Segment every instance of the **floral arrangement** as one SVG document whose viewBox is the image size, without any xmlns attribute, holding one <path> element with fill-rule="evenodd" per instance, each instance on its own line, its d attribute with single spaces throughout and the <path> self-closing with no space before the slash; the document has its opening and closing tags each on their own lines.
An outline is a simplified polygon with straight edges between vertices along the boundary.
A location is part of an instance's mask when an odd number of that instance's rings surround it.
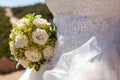
<svg viewBox="0 0 120 80">
<path fill-rule="evenodd" d="M 55 26 L 51 23 L 50 23 L 45 19 L 42 18 L 41 15 L 29 14 L 28 14 L 16 22 L 13 26 L 13 29 L 11 31 L 10 38 L 10 42 L 9 42 L 11 54 L 13 59 L 19 62 L 17 63 L 20 64 L 25 68 L 33 68 L 38 71 L 42 65 L 43 65 L 49 61 L 54 55 L 54 51 L 55 43 L 57 38 L 56 37 L 56 31 L 57 31 Z"/>
</svg>

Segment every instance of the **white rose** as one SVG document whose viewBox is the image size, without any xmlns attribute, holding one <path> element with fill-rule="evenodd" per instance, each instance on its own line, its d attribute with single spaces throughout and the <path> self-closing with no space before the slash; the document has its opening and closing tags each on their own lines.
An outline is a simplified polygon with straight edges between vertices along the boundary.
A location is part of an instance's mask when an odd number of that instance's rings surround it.
<svg viewBox="0 0 120 80">
<path fill-rule="evenodd" d="M 18 59 L 18 63 L 22 65 L 24 68 L 28 68 L 29 66 L 30 61 L 25 58 L 23 58 L 19 60 Z"/>
<path fill-rule="evenodd" d="M 33 62 L 35 62 L 39 61 L 41 57 L 41 53 L 40 53 L 36 50 L 34 49 L 29 50 L 25 51 L 25 55 L 27 58 L 29 60 Z"/>
<path fill-rule="evenodd" d="M 43 28 L 47 25 L 49 25 L 48 21 L 45 19 L 38 17 L 40 18 L 35 18 L 33 22 L 33 25 L 34 23 L 37 27 L 42 28 Z"/>
<path fill-rule="evenodd" d="M 15 39 L 15 47 L 18 48 L 23 48 L 27 46 L 28 41 L 25 35 L 22 35 L 20 34 L 16 36 Z"/>
<path fill-rule="evenodd" d="M 17 54 L 17 51 L 16 53 L 14 47 L 13 43 L 10 43 L 10 47 L 11 55 L 13 55 Z"/>
<path fill-rule="evenodd" d="M 16 24 L 17 26 L 17 27 L 21 28 L 21 29 L 26 27 L 29 23 L 30 22 L 29 19 L 25 18 L 21 18 L 23 19 L 18 20 Z"/>
<path fill-rule="evenodd" d="M 43 55 L 45 59 L 48 59 L 53 56 L 54 52 L 54 48 L 51 46 L 47 46 L 43 51 Z"/>
<path fill-rule="evenodd" d="M 32 33 L 32 36 L 33 42 L 41 45 L 45 45 L 45 44 L 47 41 L 49 37 L 46 31 L 38 28 Z"/>
</svg>

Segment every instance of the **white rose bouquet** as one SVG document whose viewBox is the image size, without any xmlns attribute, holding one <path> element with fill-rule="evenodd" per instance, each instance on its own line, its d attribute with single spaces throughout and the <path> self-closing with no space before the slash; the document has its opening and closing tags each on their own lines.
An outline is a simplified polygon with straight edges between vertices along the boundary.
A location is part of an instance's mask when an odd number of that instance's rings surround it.
<svg viewBox="0 0 120 80">
<path fill-rule="evenodd" d="M 13 59 L 19 62 L 17 63 L 20 64 L 25 68 L 34 68 L 35 70 L 39 70 L 40 67 L 52 58 L 54 54 L 54 50 L 55 44 L 57 38 L 56 37 L 56 31 L 57 31 L 55 26 L 51 23 L 50 23 L 45 19 L 44 19 L 39 15 L 31 14 L 29 14 L 27 15 L 16 22 L 17 23 L 13 25 L 13 29 L 11 31 L 10 37 L 10 41 L 9 43 L 12 56 Z"/>
</svg>

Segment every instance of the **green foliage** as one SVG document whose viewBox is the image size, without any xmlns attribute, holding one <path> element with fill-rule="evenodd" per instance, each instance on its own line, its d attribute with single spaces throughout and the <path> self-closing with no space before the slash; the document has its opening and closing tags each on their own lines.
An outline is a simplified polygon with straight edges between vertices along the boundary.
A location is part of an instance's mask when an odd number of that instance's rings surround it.
<svg viewBox="0 0 120 80">
<path fill-rule="evenodd" d="M 3 7 L 2 9 L 0 6 L 0 58 L 4 56 L 8 56 L 9 58 L 10 54 L 9 45 L 8 45 L 10 30 L 12 29 L 12 25 L 10 24 L 9 19 L 5 16 L 5 12 Z M 49 10 L 45 4 L 37 4 L 35 5 L 23 7 L 19 7 L 15 8 L 12 9 L 15 17 L 20 18 L 29 13 L 41 14 L 43 18 L 45 18 L 49 20 L 50 21 L 52 21 L 53 17 Z"/>
<path fill-rule="evenodd" d="M 11 25 L 8 18 L 5 16 L 4 8 L 0 8 L 0 58 L 4 56 L 9 56 L 10 54 L 8 42 L 9 40 L 8 41 L 10 32 L 11 28 Z"/>
</svg>

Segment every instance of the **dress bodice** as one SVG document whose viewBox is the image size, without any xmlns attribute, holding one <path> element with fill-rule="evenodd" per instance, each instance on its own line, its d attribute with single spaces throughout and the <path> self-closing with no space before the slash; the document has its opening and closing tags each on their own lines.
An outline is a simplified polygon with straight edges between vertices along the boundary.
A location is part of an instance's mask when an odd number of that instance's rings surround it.
<svg viewBox="0 0 120 80">
<path fill-rule="evenodd" d="M 120 20 L 120 0 L 58 0 L 60 1 L 54 0 L 46 0 L 46 2 L 49 8 L 53 14 L 55 19 L 54 20 L 55 23 L 58 29 L 58 44 L 57 46 L 61 53 L 67 52 L 76 48 L 80 46 L 90 39 L 93 36 L 99 36 L 100 42 L 101 40 L 103 44 L 108 42 L 105 38 L 104 34 L 103 32 L 113 27 L 114 26 L 118 25 Z"/>
</svg>

